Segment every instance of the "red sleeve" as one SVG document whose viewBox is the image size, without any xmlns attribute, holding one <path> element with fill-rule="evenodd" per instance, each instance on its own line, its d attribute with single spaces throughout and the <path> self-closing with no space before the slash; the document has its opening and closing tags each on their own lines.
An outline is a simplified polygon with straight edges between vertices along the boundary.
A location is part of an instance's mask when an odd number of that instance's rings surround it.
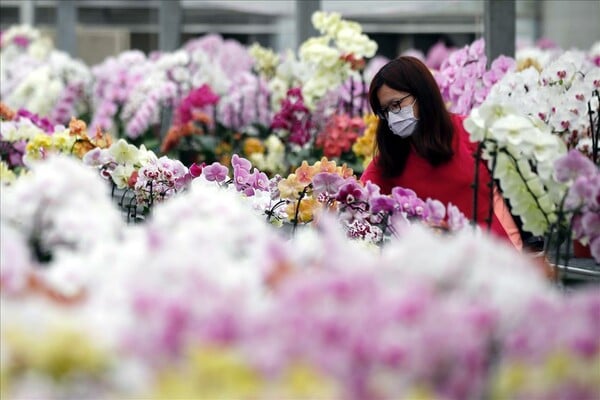
<svg viewBox="0 0 600 400">
<path fill-rule="evenodd" d="M 379 186 L 382 194 L 385 193 L 390 193 L 391 191 L 390 183 L 385 179 L 383 177 L 381 170 L 377 165 L 376 159 L 375 157 L 368 165 L 365 170 L 361 175 L 360 180 L 363 185 L 369 181 Z"/>
</svg>

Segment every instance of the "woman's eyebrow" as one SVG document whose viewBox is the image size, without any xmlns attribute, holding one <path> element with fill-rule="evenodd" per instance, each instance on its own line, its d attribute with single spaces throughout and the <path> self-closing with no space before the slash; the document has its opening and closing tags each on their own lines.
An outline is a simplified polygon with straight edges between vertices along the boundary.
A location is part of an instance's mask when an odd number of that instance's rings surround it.
<svg viewBox="0 0 600 400">
<path fill-rule="evenodd" d="M 403 96 L 401 96 L 395 100 L 392 100 L 392 102 L 400 102 L 411 96 L 411 94 L 407 94 Z"/>
</svg>

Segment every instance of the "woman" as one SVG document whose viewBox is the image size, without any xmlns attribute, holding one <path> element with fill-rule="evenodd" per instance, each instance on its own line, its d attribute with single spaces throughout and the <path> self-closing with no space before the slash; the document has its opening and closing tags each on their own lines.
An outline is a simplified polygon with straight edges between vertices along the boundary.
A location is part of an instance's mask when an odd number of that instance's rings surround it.
<svg viewBox="0 0 600 400">
<path fill-rule="evenodd" d="M 451 203 L 458 207 L 468 218 L 473 218 L 473 183 L 475 175 L 475 162 L 473 155 L 477 148 L 476 144 L 471 142 L 463 126 L 464 117 L 448 112 L 435 79 L 427 67 L 415 57 L 401 56 L 382 67 L 372 79 L 369 92 L 370 105 L 380 119 L 376 133 L 377 153 L 360 178 L 363 183 L 370 181 L 380 186 L 382 193 L 390 193 L 393 187 L 400 186 L 414 190 L 419 197 L 436 199 L 446 204 Z M 522 249 L 520 234 L 501 196 L 496 191 L 491 205 L 489 189 L 490 175 L 483 161 L 478 166 L 479 184 L 476 221 L 486 230 L 489 208 L 493 207 L 491 230 L 493 234 L 511 241 L 517 249 Z"/>
</svg>

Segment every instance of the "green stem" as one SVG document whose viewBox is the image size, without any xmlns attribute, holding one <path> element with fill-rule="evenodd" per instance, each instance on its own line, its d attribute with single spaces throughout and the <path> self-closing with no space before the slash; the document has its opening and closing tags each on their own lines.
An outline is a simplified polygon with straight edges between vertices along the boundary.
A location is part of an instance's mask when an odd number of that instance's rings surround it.
<svg viewBox="0 0 600 400">
<path fill-rule="evenodd" d="M 527 183 L 527 181 L 524 176 L 519 166 L 515 157 L 509 152 L 505 149 L 500 149 L 499 151 L 503 152 L 512 160 L 518 174 L 525 186 L 525 187 L 534 200 L 537 207 L 543 215 L 548 225 L 551 224 L 548 216 L 543 210 L 540 204 L 538 199 L 533 192 Z"/>
</svg>

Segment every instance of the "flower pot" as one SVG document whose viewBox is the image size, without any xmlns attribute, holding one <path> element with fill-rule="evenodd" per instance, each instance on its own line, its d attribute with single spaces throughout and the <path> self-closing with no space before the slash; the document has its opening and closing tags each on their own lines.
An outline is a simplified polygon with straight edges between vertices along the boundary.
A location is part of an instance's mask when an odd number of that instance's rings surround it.
<svg viewBox="0 0 600 400">
<path fill-rule="evenodd" d="M 585 245 L 584 245 L 578 240 L 573 240 L 573 254 L 575 258 L 592 258 L 589 244 Z"/>
</svg>

